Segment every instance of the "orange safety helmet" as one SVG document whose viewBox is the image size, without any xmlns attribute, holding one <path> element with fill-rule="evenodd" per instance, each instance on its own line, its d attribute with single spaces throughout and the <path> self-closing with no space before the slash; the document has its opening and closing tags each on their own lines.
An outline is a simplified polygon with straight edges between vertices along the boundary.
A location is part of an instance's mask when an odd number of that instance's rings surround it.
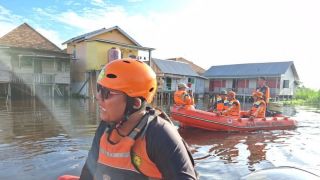
<svg viewBox="0 0 320 180">
<path fill-rule="evenodd" d="M 120 91 L 126 94 L 131 97 L 142 97 L 149 103 L 151 103 L 155 94 L 157 87 L 156 75 L 154 71 L 146 64 L 138 60 L 132 59 L 119 59 L 111 62 L 105 65 L 102 69 L 100 73 L 98 78 L 97 83 L 104 87 L 111 89 Z"/>
<path fill-rule="evenodd" d="M 229 91 L 227 95 L 229 96 L 233 96 L 231 97 L 235 98 L 236 94 L 234 91 Z"/>
<path fill-rule="evenodd" d="M 259 91 L 255 91 L 257 92 L 253 92 L 252 96 L 257 96 L 255 97 L 263 98 L 263 93 Z"/>
</svg>

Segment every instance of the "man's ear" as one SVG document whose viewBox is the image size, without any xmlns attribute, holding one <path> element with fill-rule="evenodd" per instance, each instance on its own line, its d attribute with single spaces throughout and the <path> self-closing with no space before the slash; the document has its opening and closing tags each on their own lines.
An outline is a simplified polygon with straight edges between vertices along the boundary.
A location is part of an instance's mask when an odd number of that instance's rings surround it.
<svg viewBox="0 0 320 180">
<path fill-rule="evenodd" d="M 134 98 L 133 101 L 133 109 L 140 109 L 142 105 L 142 102 L 140 98 Z"/>
</svg>

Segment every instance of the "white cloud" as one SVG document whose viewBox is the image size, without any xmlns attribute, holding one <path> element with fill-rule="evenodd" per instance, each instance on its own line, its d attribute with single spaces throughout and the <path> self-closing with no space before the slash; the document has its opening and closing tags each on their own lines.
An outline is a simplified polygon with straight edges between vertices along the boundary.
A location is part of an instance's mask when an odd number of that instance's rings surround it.
<svg viewBox="0 0 320 180">
<path fill-rule="evenodd" d="M 15 27 L 21 23 L 21 19 L 23 18 L 14 14 L 9 10 L 0 5 L 0 37 L 4 35 L 15 28 Z"/>
<path fill-rule="evenodd" d="M 128 0 L 129 3 L 134 3 L 143 2 L 143 0 Z"/>
<path fill-rule="evenodd" d="M 39 32 L 39 33 L 45 37 L 53 43 L 62 49 L 67 47 L 61 45 L 63 41 L 60 36 L 58 32 L 51 30 L 45 29 L 40 27 L 36 27 L 35 30 Z"/>
<path fill-rule="evenodd" d="M 105 27 L 119 26 L 142 45 L 156 48 L 152 57 L 167 58 L 182 56 L 207 69 L 213 65 L 279 61 L 294 61 L 301 79 L 308 87 L 320 88 L 320 82 L 314 76 L 318 69 L 315 64 L 320 57 L 320 26 L 318 22 L 320 1 L 314 0 L 305 1 L 301 0 L 271 0 L 267 1 L 245 0 L 227 0 L 223 1 L 215 0 L 195 0 L 184 3 L 183 7 L 179 7 L 179 11 L 151 12 L 145 11 L 137 14 L 127 13 L 125 7 L 111 5 L 103 1 L 92 1 L 93 4 L 100 5 L 94 8 L 88 7 L 74 11 L 70 10 L 60 14 L 59 13 L 41 12 L 46 16 L 54 20 L 58 23 L 62 23 L 84 33 Z"/>
<path fill-rule="evenodd" d="M 24 18 L 20 16 L 16 15 L 7 9 L 1 6 L 0 7 L 0 37 L 6 34 L 11 31 L 24 22 L 26 22 Z M 62 40 L 59 35 L 59 33 L 52 30 L 50 30 L 43 28 L 39 25 L 35 24 L 34 26 L 35 30 L 42 34 L 45 37 L 52 42 L 58 46 L 58 47 L 63 48 L 63 46 L 61 45 L 62 41 Z M 51 15 L 39 8 L 34 10 L 36 10 L 36 12 L 47 15 Z"/>
</svg>

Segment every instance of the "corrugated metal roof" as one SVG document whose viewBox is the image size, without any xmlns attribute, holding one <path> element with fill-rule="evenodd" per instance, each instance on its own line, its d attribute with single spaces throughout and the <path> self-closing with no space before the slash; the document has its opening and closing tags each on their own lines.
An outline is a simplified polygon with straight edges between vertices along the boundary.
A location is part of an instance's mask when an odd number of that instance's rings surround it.
<svg viewBox="0 0 320 180">
<path fill-rule="evenodd" d="M 213 66 L 207 70 L 204 74 L 204 76 L 209 77 L 242 77 L 269 76 L 274 76 L 284 74 L 293 64 L 293 72 L 298 79 L 298 76 L 292 61 L 288 61 L 286 62 L 279 62 L 259 63 L 241 64 L 225 65 L 217 66 Z"/>
<path fill-rule="evenodd" d="M 152 58 L 153 61 L 163 73 L 167 74 L 171 74 L 187 76 L 194 76 L 198 77 L 199 75 L 194 71 L 192 69 L 190 65 L 186 63 L 182 62 L 174 61 L 170 60 L 166 60 L 156 59 Z"/>
</svg>

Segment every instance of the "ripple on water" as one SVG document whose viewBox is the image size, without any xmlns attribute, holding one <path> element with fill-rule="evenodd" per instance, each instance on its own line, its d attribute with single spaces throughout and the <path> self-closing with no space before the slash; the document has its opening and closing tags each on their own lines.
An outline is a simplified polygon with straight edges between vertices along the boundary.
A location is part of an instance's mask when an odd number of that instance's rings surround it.
<svg viewBox="0 0 320 180">
<path fill-rule="evenodd" d="M 44 102 L 29 101 L 25 100 L 11 103 L 11 108 L 4 107 L 0 104 L 0 173 L 0 179 L 11 179 L 15 177 L 24 177 L 24 179 L 45 179 L 49 177 L 53 179 L 62 174 L 79 174 L 86 158 L 99 120 L 94 101 L 72 100 L 59 100 Z M 211 132 L 193 128 L 179 129 L 181 135 L 191 147 L 193 155 L 196 160 L 196 168 L 200 175 L 201 179 L 237 179 L 254 171 L 270 167 L 287 165 L 311 169 L 316 172 L 320 170 L 319 154 L 319 135 L 320 119 L 319 108 L 299 108 L 285 107 L 286 115 L 291 115 L 299 122 L 299 127 L 294 130 L 268 131 L 240 133 Z M 206 103 L 203 107 L 207 107 Z"/>
</svg>

